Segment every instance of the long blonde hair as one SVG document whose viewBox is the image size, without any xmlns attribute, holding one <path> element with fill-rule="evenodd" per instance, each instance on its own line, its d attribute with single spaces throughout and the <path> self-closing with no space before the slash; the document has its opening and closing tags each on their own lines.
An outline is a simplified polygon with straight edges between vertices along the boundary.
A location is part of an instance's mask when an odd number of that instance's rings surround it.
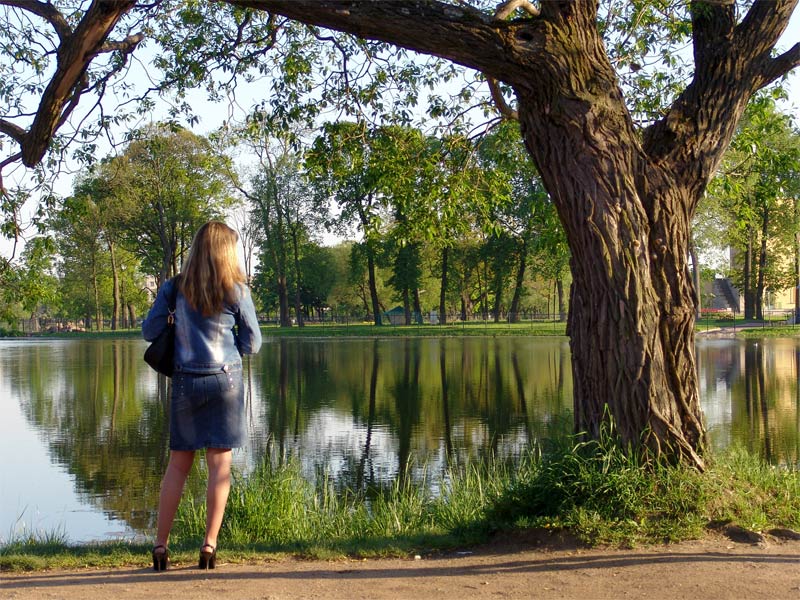
<svg viewBox="0 0 800 600">
<path fill-rule="evenodd" d="M 236 302 L 240 295 L 239 285 L 247 281 L 241 268 L 237 250 L 238 234 L 226 224 L 216 221 L 210 221 L 200 227 L 195 235 L 186 260 L 182 266 L 179 288 L 185 298 L 192 308 L 205 316 L 210 316 L 221 311 L 224 304 Z"/>
</svg>

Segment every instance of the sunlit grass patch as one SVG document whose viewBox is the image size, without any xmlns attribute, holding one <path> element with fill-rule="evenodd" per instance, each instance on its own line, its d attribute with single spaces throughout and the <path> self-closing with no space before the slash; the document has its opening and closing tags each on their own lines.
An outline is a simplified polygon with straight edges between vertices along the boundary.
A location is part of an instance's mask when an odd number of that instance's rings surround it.
<svg viewBox="0 0 800 600">
<path fill-rule="evenodd" d="M 369 488 L 361 491 L 335 490 L 331 480 L 323 475 L 314 484 L 305 478 L 297 461 L 275 467 L 267 461 L 248 475 L 235 477 L 219 543 L 236 549 L 257 546 L 265 551 L 325 555 L 394 555 L 407 553 L 427 544 L 440 548 L 486 539 L 486 512 L 506 485 L 507 472 L 471 466 L 449 470 L 436 485 L 437 494 L 426 483 L 402 478 L 383 488 Z M 202 538 L 205 525 L 205 508 L 202 501 L 187 500 L 181 504 L 174 529 L 175 540 L 182 544 Z"/>
</svg>

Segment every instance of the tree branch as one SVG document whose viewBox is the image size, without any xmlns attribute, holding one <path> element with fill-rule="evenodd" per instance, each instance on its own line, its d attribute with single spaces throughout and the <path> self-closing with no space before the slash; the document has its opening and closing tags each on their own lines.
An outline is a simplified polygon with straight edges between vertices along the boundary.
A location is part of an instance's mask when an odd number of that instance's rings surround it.
<svg viewBox="0 0 800 600">
<path fill-rule="evenodd" d="M 471 6 L 446 4 L 435 0 L 423 2 L 413 1 L 341 0 L 224 0 L 229 4 L 274 13 L 309 24 L 334 29 L 368 39 L 386 42 L 408 49 L 447 59 L 464 66 L 478 70 L 508 83 L 524 82 L 523 74 L 530 76 L 530 62 L 524 69 L 512 59 L 523 54 L 529 57 L 531 52 L 543 47 L 543 37 L 536 27 L 537 20 L 526 20 L 510 22 L 498 21 Z M 524 45 L 524 52 L 516 52 L 510 49 Z M 509 52 L 498 52 L 502 48 L 510 48 Z"/>
<path fill-rule="evenodd" d="M 790 50 L 771 60 L 767 63 L 762 71 L 762 80 L 759 87 L 764 87 L 790 72 L 794 68 L 800 66 L 800 43 L 796 43 Z"/>
<path fill-rule="evenodd" d="M 33 123 L 22 144 L 23 163 L 28 167 L 32 167 L 39 163 L 44 155 L 61 119 L 63 106 L 73 95 L 91 61 L 100 51 L 107 37 L 121 16 L 133 8 L 136 0 L 94 0 L 70 37 L 59 46 L 57 68 L 50 82 L 44 92 Z"/>
<path fill-rule="evenodd" d="M 800 45 L 773 59 L 770 55 L 778 38 L 785 29 L 798 0 L 756 0 L 741 25 L 733 27 L 734 9 L 729 2 L 692 2 L 692 11 L 695 60 L 695 73 L 692 81 L 674 103 L 666 116 L 648 129 L 643 137 L 646 151 L 654 163 L 671 163 L 678 180 L 686 185 L 695 201 L 701 197 L 706 184 L 713 174 L 735 132 L 735 128 L 751 96 L 759 89 L 785 74 L 800 62 Z M 691 214 L 695 208 L 692 203 L 688 208 Z"/>
<path fill-rule="evenodd" d="M 65 17 L 49 2 L 41 2 L 37 0 L 0 0 L 0 5 L 4 5 L 24 10 L 32 13 L 46 20 L 53 28 L 56 32 L 62 44 L 72 35 L 72 31 Z"/>
<path fill-rule="evenodd" d="M 507 104 L 498 83 L 496 79 L 487 74 L 487 81 L 493 101 L 500 114 L 505 118 L 518 121 L 519 117 L 518 112 Z M 540 11 L 528 0 L 508 0 L 496 8 L 494 18 L 498 20 L 505 20 L 520 7 L 534 17 L 539 17 Z"/>
<path fill-rule="evenodd" d="M 776 43 L 787 27 L 792 14 L 796 7 L 798 0 L 755 0 L 741 24 L 737 27 L 736 34 L 737 44 L 742 44 L 745 48 L 749 48 L 751 56 L 759 55 L 766 49 L 771 49 Z"/>
<path fill-rule="evenodd" d="M 487 75 L 487 80 L 492 98 L 500 114 L 504 117 L 511 120 L 519 121 L 519 116 L 518 112 L 507 104 L 503 96 L 502 92 L 496 79 L 495 79 Z"/>
<path fill-rule="evenodd" d="M 540 11 L 528 0 L 508 0 L 497 7 L 495 14 L 495 19 L 504 20 L 510 16 L 513 12 L 519 8 L 521 8 L 533 16 L 536 17 L 540 16 Z"/>
<path fill-rule="evenodd" d="M 733 34 L 735 26 L 735 4 L 731 2 L 709 2 L 696 0 L 691 3 L 692 34 L 695 66 L 699 70 L 703 70 L 722 53 L 729 53 L 733 40 Z"/>
<path fill-rule="evenodd" d="M 145 39 L 144 33 L 130 34 L 122 40 L 116 41 L 108 41 L 104 43 L 98 51 L 98 53 L 107 53 L 117 51 L 128 54 L 134 50 L 139 43 Z"/>
<path fill-rule="evenodd" d="M 24 129 L 15 124 L 4 119 L 0 119 L 0 132 L 10 137 L 20 144 L 23 142 L 26 132 Z"/>
</svg>

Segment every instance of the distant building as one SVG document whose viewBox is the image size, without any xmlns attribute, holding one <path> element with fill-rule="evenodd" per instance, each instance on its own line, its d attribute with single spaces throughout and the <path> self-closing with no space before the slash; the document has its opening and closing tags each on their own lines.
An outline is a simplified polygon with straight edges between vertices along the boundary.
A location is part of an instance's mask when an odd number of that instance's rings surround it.
<svg viewBox="0 0 800 600">
<path fill-rule="evenodd" d="M 401 306 L 396 306 L 390 310 L 383 313 L 384 318 L 388 320 L 392 325 L 405 325 L 405 309 Z"/>
</svg>

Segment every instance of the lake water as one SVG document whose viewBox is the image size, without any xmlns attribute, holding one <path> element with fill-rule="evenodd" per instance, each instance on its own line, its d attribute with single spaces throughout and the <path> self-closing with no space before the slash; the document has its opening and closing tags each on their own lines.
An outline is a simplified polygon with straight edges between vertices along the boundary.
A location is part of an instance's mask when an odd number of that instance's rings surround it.
<svg viewBox="0 0 800 600">
<path fill-rule="evenodd" d="M 485 337 L 434 339 L 267 339 L 259 355 L 246 362 L 248 446 L 234 452 L 236 467 L 245 473 L 262 459 L 278 462 L 297 458 L 309 479 L 327 472 L 339 486 L 357 489 L 388 483 L 401 476 L 419 480 L 444 470 L 449 461 L 481 460 L 488 457 L 513 459 L 533 441 L 564 435 L 571 430 L 571 377 L 568 341 L 564 338 Z M 165 417 L 168 380 L 158 376 L 140 360 L 146 344 L 138 339 L 96 340 L 25 340 L 0 340 L 0 454 L 0 541 L 23 532 L 63 532 L 72 541 L 142 537 L 152 527 L 160 480 L 168 450 L 168 425 Z M 797 463 L 800 452 L 800 391 L 797 386 L 800 339 L 700 340 L 697 351 L 703 407 L 712 445 L 717 449 L 740 443 L 776 463 Z"/>
</svg>

